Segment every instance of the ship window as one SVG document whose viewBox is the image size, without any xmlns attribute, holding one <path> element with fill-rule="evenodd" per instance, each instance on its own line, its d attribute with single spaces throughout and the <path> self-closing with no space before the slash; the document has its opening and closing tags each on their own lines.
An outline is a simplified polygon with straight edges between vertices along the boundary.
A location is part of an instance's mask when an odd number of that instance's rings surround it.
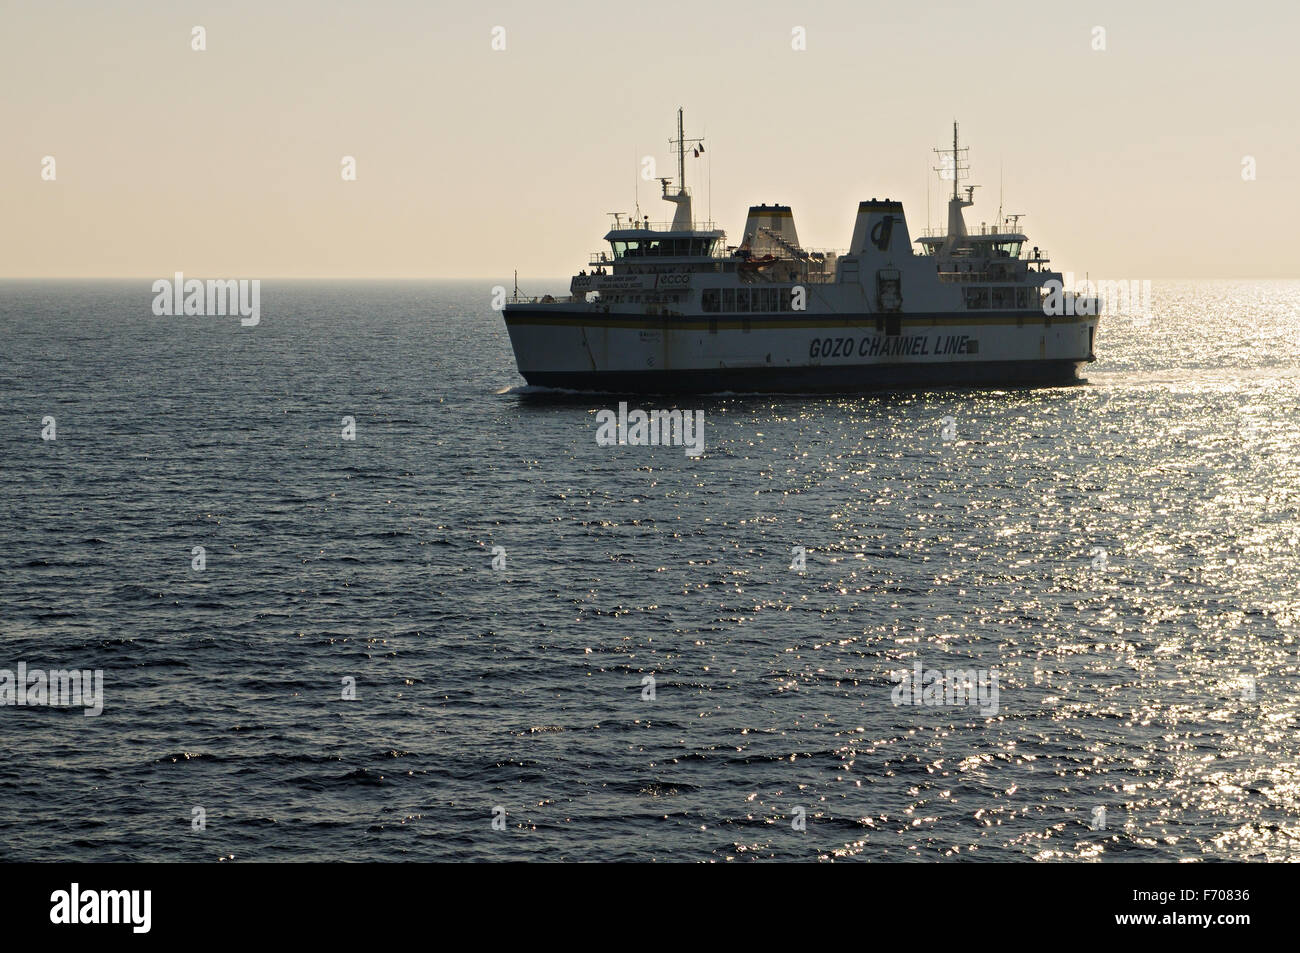
<svg viewBox="0 0 1300 953">
<path fill-rule="evenodd" d="M 719 289 L 707 289 L 702 292 L 702 311 L 710 313 L 716 313 L 720 311 L 720 298 Z"/>
<path fill-rule="evenodd" d="M 737 289 L 736 296 L 736 312 L 750 312 L 750 293 L 749 289 Z"/>
<path fill-rule="evenodd" d="M 701 241 L 689 239 L 665 239 L 648 241 L 644 243 L 647 248 L 646 254 L 657 257 L 686 257 L 700 254 Z"/>
<path fill-rule="evenodd" d="M 1030 307 L 1029 298 L 1029 289 L 1025 288 L 1016 288 L 1016 307 L 1021 309 Z"/>
<path fill-rule="evenodd" d="M 968 287 L 966 290 L 966 305 L 968 309 L 983 309 L 989 307 L 989 289 L 977 287 Z"/>
<path fill-rule="evenodd" d="M 723 299 L 722 297 L 723 306 L 722 310 L 729 313 L 736 311 L 735 294 L 735 289 L 728 288 L 723 290 Z"/>
<path fill-rule="evenodd" d="M 785 312 L 791 311 L 791 304 L 793 288 L 783 288 L 779 290 L 779 303 L 780 311 Z"/>
</svg>

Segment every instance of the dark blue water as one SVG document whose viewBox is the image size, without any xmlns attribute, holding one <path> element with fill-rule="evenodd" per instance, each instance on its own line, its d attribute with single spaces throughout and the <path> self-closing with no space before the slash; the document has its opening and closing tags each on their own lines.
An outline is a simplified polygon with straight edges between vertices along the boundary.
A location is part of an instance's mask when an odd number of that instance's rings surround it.
<svg viewBox="0 0 1300 953">
<path fill-rule="evenodd" d="M 0 667 L 103 669 L 104 713 L 49 707 L 0 707 L 0 837 L 6 860 L 752 859 L 1190 860 L 1300 857 L 1296 620 L 1300 617 L 1300 283 L 1156 283 L 1153 320 L 1104 323 L 1088 386 L 1030 391 L 885 395 L 850 399 L 693 397 L 678 406 L 706 411 L 705 457 L 692 461 L 677 447 L 597 447 L 595 412 L 616 401 L 530 394 L 516 375 L 507 337 L 485 286 L 264 283 L 259 327 L 226 318 L 152 316 L 150 282 L 56 284 L 0 283 Z M 894 706 L 892 674 L 916 664 L 997 673 L 999 706 Z M 806 547 L 806 571 L 790 570 L 793 546 Z M 40 439 L 44 417 L 56 418 L 56 440 Z"/>
</svg>

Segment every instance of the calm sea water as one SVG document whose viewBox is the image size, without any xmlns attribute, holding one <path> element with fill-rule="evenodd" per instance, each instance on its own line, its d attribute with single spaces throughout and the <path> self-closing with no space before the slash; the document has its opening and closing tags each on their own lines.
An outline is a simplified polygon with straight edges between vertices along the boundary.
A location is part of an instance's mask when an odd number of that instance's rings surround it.
<svg viewBox="0 0 1300 953">
<path fill-rule="evenodd" d="M 56 708 L 0 707 L 0 840 L 7 860 L 745 859 L 1196 860 L 1300 858 L 1297 622 L 1300 617 L 1300 282 L 1156 282 L 1151 321 L 1107 320 L 1086 386 L 1029 391 L 932 393 L 840 399 L 736 396 L 685 399 L 706 414 L 706 456 L 693 461 L 679 448 L 597 447 L 595 413 L 611 400 L 536 395 L 523 388 L 487 286 L 263 283 L 261 325 L 248 330 L 233 318 L 154 318 L 149 283 L 0 283 L 0 667 L 103 669 L 104 714 Z M 998 708 L 893 704 L 894 675 L 917 665 L 998 675 Z M 790 569 L 794 546 L 806 548 L 806 570 Z M 44 417 L 55 417 L 56 440 L 40 439 Z"/>
</svg>

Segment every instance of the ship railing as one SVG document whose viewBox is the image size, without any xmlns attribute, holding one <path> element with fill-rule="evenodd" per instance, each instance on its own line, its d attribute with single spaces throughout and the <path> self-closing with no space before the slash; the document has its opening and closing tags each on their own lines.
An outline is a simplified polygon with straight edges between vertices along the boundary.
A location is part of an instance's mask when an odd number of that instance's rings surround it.
<svg viewBox="0 0 1300 953">
<path fill-rule="evenodd" d="M 1010 276 L 1000 270 L 996 272 L 985 270 L 979 271 L 937 271 L 937 278 L 942 282 L 975 284 L 982 283 L 1011 284 L 1019 284 L 1025 281 L 1023 277 Z M 1027 274 L 1034 275 L 1046 269 L 1029 269 Z M 1029 259 L 1031 264 L 1036 263 L 1039 259 Z M 1047 261 L 1044 253 L 1043 262 Z"/>
<path fill-rule="evenodd" d="M 1024 233 L 1014 228 L 1010 228 L 1004 223 L 1000 226 L 996 223 L 992 225 L 982 223 L 978 226 L 967 226 L 967 236 L 1016 235 L 1023 235 Z M 923 227 L 917 237 L 926 238 L 945 238 L 949 232 L 946 226 Z"/>
<path fill-rule="evenodd" d="M 844 249 L 812 248 L 783 244 L 759 242 L 756 247 L 751 247 L 750 251 L 752 255 L 760 257 L 764 254 L 779 252 L 785 253 L 775 256 L 787 260 L 802 259 L 827 260 L 847 254 Z M 735 252 L 739 250 L 737 246 L 727 246 L 727 257 L 733 257 Z M 798 255 L 793 254 L 797 251 Z"/>
<path fill-rule="evenodd" d="M 658 221 L 623 219 L 617 224 L 611 225 L 610 230 L 645 230 L 661 232 L 666 231 L 674 231 L 671 221 Z M 691 231 L 720 231 L 715 221 L 695 221 L 690 228 Z"/>
<path fill-rule="evenodd" d="M 588 266 L 592 267 L 609 266 L 626 263 L 643 264 L 648 262 L 652 263 L 660 259 L 709 260 L 716 260 L 731 257 L 720 249 L 716 249 L 707 256 L 657 255 L 634 256 L 628 257 L 616 257 L 607 252 L 593 252 L 589 254 Z"/>
<path fill-rule="evenodd" d="M 575 295 L 524 295 L 510 295 L 505 299 L 507 304 L 539 304 L 562 303 L 572 303 L 578 300 Z"/>
<path fill-rule="evenodd" d="M 610 268 L 616 265 L 654 265 L 662 261 L 667 264 L 677 262 L 688 263 L 694 261 L 734 261 L 745 260 L 744 256 L 738 254 L 737 246 L 718 246 L 708 256 L 652 256 L 614 257 L 609 252 L 591 252 L 586 265 L 591 268 Z M 827 249 L 799 248 L 800 255 L 796 255 L 782 247 L 761 245 L 758 249 L 749 251 L 749 258 L 760 258 L 775 251 L 780 253 L 773 256 L 779 260 L 803 263 L 813 265 L 832 262 L 846 252 L 842 249 Z"/>
<path fill-rule="evenodd" d="M 796 256 L 778 246 L 760 245 L 757 249 L 749 249 L 749 259 L 761 259 L 770 253 L 778 261 L 798 263 L 813 266 L 820 264 L 828 266 L 838 258 L 847 253 L 842 249 L 826 249 L 800 248 L 800 255 Z M 745 260 L 743 256 L 735 254 L 739 249 L 730 245 L 725 256 L 729 260 Z"/>
<path fill-rule="evenodd" d="M 1032 265 L 1042 265 L 1050 262 L 1049 252 L 1045 249 L 1022 249 L 1021 253 L 1015 258 L 1005 257 L 996 257 L 988 259 L 982 256 L 975 257 L 959 255 L 951 256 L 940 256 L 934 253 L 925 253 L 925 256 L 933 258 L 942 257 L 946 260 L 962 261 L 966 260 L 982 262 L 986 260 L 999 261 L 1016 261 Z"/>
</svg>

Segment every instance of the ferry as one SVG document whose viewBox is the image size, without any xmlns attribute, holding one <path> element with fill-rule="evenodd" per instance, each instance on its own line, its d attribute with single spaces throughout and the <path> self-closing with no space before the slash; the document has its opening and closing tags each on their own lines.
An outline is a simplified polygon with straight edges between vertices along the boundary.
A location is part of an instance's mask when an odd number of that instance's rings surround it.
<svg viewBox="0 0 1300 953">
<path fill-rule="evenodd" d="M 685 139 L 682 109 L 677 110 L 677 179 L 661 178 L 662 199 L 675 207 L 670 223 L 651 223 L 648 216 L 615 213 L 607 249 L 597 252 L 571 281 L 569 296 L 509 297 L 502 311 L 520 374 L 535 387 L 610 393 L 854 393 L 893 389 L 1051 385 L 1078 381 L 1080 368 L 1095 358 L 1100 301 L 1065 290 L 1045 251 L 1029 243 L 1016 214 L 970 229 L 963 212 L 974 204 L 974 186 L 959 185 L 969 168 L 955 122 L 952 148 L 940 150 L 942 176 L 953 180 L 946 227 L 912 240 L 901 203 L 887 198 L 860 201 L 847 251 L 806 250 L 800 243 L 791 207 L 782 204 L 750 206 L 739 245 L 727 245 L 725 231 L 695 220 L 685 179 L 687 150 L 698 156 L 704 142 Z"/>
</svg>

